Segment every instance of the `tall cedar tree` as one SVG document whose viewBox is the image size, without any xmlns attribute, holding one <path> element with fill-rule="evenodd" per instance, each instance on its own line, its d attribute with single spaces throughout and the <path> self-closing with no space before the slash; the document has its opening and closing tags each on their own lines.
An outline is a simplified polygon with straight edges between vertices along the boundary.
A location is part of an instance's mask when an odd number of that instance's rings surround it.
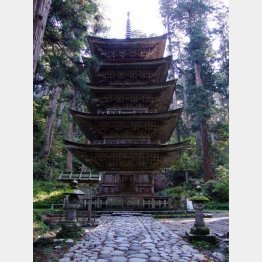
<svg viewBox="0 0 262 262">
<path fill-rule="evenodd" d="M 34 0 L 33 3 L 33 72 L 34 74 L 36 68 L 37 62 L 39 58 L 41 47 L 42 40 L 44 33 L 47 20 L 51 4 L 51 0 Z"/>
<path fill-rule="evenodd" d="M 188 42 L 184 42 L 184 52 L 188 62 L 186 72 L 180 69 L 177 74 L 181 74 L 181 71 L 186 75 L 187 89 L 187 96 L 186 100 L 187 104 L 187 112 L 191 114 L 191 120 L 193 129 L 195 132 L 199 131 L 201 141 L 203 157 L 203 168 L 205 181 L 215 178 L 214 177 L 211 167 L 210 148 L 208 130 L 208 121 L 211 115 L 211 112 L 213 100 L 212 98 L 215 80 L 212 65 L 212 60 L 210 56 L 212 49 L 210 38 L 211 38 L 210 32 L 207 24 L 208 22 L 209 16 L 214 10 L 214 9 L 210 1 L 204 0 L 160 0 L 160 8 L 161 14 L 164 20 L 165 26 L 169 28 L 173 43 L 173 50 L 178 47 L 177 43 L 177 39 L 182 38 L 188 38 Z"/>
<path fill-rule="evenodd" d="M 62 0 L 53 0 L 50 10 L 43 39 L 42 48 L 43 52 L 41 58 L 39 59 L 34 80 L 34 96 L 36 100 L 45 96 L 49 97 L 49 106 L 45 123 L 45 137 L 41 152 L 37 152 L 35 160 L 39 159 L 47 161 L 47 165 L 52 165 L 53 160 L 49 153 L 52 151 L 52 142 L 57 125 L 60 133 L 61 129 L 61 119 L 56 123 L 58 110 L 60 111 L 58 116 L 62 118 L 64 108 L 72 107 L 75 109 L 75 104 L 81 104 L 82 100 L 76 101 L 80 97 L 79 92 L 83 95 L 83 100 L 87 101 L 88 89 L 87 81 L 88 81 L 87 71 L 83 67 L 81 63 L 81 56 L 88 54 L 87 39 L 87 34 L 97 34 L 105 30 L 102 16 L 100 12 L 100 6 L 95 2 L 88 0 L 77 1 L 71 0 L 64 1 Z M 71 123 L 65 129 L 69 129 L 67 135 L 70 140 L 74 135 L 74 129 Z M 66 168 L 72 170 L 72 158 L 68 154 Z"/>
</svg>

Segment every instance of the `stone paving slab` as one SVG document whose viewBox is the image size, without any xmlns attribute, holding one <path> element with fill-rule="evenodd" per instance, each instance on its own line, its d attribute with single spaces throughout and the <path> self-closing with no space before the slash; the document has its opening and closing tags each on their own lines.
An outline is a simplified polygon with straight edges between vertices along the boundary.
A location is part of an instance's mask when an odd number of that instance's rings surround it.
<svg viewBox="0 0 262 262">
<path fill-rule="evenodd" d="M 59 261 L 61 262 L 72 261 L 77 261 L 82 262 L 86 261 L 91 262 L 152 262 L 156 261 L 163 262 L 195 262 L 200 261 L 205 262 L 209 261 L 205 256 L 184 241 L 181 236 L 173 232 L 160 222 L 151 217 L 123 216 L 118 217 L 106 216 L 101 216 L 98 220 L 99 226 L 94 229 L 87 232 L 83 240 L 79 241 L 73 246 L 68 251 Z"/>
</svg>

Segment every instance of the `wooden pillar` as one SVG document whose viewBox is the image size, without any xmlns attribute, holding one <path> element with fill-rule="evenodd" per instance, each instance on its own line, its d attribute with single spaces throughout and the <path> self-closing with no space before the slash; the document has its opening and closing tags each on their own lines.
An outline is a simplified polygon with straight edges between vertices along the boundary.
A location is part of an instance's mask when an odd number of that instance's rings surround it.
<svg viewBox="0 0 262 262">
<path fill-rule="evenodd" d="M 172 207 L 171 205 L 172 201 L 171 203 L 171 198 L 168 198 L 168 207 L 171 208 Z"/>
<path fill-rule="evenodd" d="M 151 208 L 155 208 L 155 199 L 153 197 L 151 200 L 152 205 L 151 203 Z"/>
<path fill-rule="evenodd" d="M 88 201 L 88 222 L 90 223 L 91 222 L 91 218 L 92 206 L 92 198 L 89 198 Z"/>
</svg>

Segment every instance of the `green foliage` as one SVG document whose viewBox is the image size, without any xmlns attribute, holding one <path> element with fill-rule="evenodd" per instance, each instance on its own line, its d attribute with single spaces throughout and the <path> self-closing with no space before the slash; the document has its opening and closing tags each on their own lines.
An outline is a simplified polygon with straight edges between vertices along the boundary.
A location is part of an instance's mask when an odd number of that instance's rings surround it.
<svg viewBox="0 0 262 262">
<path fill-rule="evenodd" d="M 222 177 L 221 172 L 227 172 L 227 176 L 228 174 L 229 150 L 229 127 L 228 122 L 223 122 L 225 123 L 218 122 L 220 123 L 217 123 L 213 126 L 211 126 L 211 129 L 215 137 L 215 140 L 211 147 L 212 162 L 212 166 L 215 171 L 216 177 Z"/>
<path fill-rule="evenodd" d="M 192 243 L 193 246 L 200 249 L 208 250 L 212 250 L 215 246 L 215 245 L 205 241 L 199 240 L 193 240 Z"/>
<path fill-rule="evenodd" d="M 206 195 L 212 200 L 220 202 L 225 203 L 229 201 L 229 184 L 228 180 L 219 180 L 221 181 L 215 180 L 210 180 L 205 183 L 204 188 L 205 195 Z"/>
<path fill-rule="evenodd" d="M 55 204 L 62 203 L 64 197 L 63 193 L 70 188 L 69 185 L 56 181 L 38 181 L 34 180 L 33 193 L 34 208 L 50 208 L 52 204 Z"/>
<path fill-rule="evenodd" d="M 76 240 L 82 237 L 84 233 L 84 230 L 82 228 L 75 224 L 63 224 L 61 225 L 61 229 L 57 234 L 57 238 L 71 238 Z"/>
<path fill-rule="evenodd" d="M 48 100 L 48 96 L 44 96 L 40 98 L 35 98 L 33 102 L 33 147 L 34 157 L 38 157 L 42 149 L 44 139 L 45 131 L 45 123 L 47 114 Z"/>
<path fill-rule="evenodd" d="M 212 210 L 229 210 L 229 203 L 227 202 L 223 202 L 223 203 L 215 201 L 210 201 L 206 203 L 205 204 L 205 209 Z"/>
<path fill-rule="evenodd" d="M 192 173 L 195 174 L 200 170 L 200 163 L 196 153 L 196 141 L 195 137 L 192 136 L 186 139 L 190 140 L 190 145 L 184 152 L 181 156 L 171 168 L 172 171 L 177 171 L 182 172 L 189 171 L 192 175 Z M 175 142 L 171 140 L 171 143 Z"/>
<path fill-rule="evenodd" d="M 169 33 L 168 44 L 168 50 L 177 58 L 173 61 L 174 77 L 179 79 L 176 91 L 178 101 L 184 106 L 184 114 L 182 117 L 184 123 L 180 124 L 180 136 L 185 137 L 189 135 L 195 138 L 195 133 L 200 131 L 201 123 L 206 122 L 208 126 L 209 141 L 209 145 L 203 148 L 202 141 L 191 138 L 191 147 L 171 169 L 177 173 L 184 173 L 186 170 L 191 177 L 196 178 L 202 177 L 204 172 L 203 165 L 204 157 L 206 157 L 208 151 L 211 158 L 211 166 L 212 172 L 216 174 L 219 166 L 228 167 L 228 136 L 226 135 L 228 126 L 228 59 L 228 9 L 220 3 L 204 0 L 200 1 L 196 0 L 160 0 L 160 12 L 163 19 L 163 23 Z M 220 40 L 220 46 L 218 50 L 214 48 L 213 44 L 215 40 Z M 214 141 L 209 138 L 211 133 L 215 137 Z M 209 21 L 216 25 L 211 27 Z"/>
<path fill-rule="evenodd" d="M 66 0 L 54 0 L 52 2 L 46 25 L 42 46 L 42 54 L 39 60 L 34 80 L 34 177 L 40 179 L 50 179 L 50 173 L 55 179 L 60 172 L 64 170 L 66 165 L 66 156 L 67 152 L 63 143 L 63 139 L 67 138 L 67 132 L 69 125 L 72 121 L 67 109 L 72 106 L 72 101 L 74 98 L 79 109 L 85 107 L 84 102 L 87 102 L 88 90 L 88 81 L 87 68 L 81 64 L 81 57 L 86 55 L 90 52 L 87 43 L 87 34 L 97 34 L 107 31 L 104 23 L 104 19 L 101 13 L 101 7 L 99 2 L 86 0 L 80 1 Z M 43 150 L 45 146 L 47 134 L 47 129 L 46 124 L 51 113 L 56 115 L 57 119 L 54 119 L 53 124 L 48 127 L 52 129 L 51 150 L 48 156 L 43 156 Z M 58 85 L 63 91 L 57 101 L 58 104 L 56 112 L 48 112 L 50 107 L 53 111 L 52 102 L 52 97 Z M 83 135 L 79 136 L 76 132 L 76 141 L 83 139 Z M 78 166 L 80 162 L 74 160 Z M 65 109 L 59 112 L 60 108 Z"/>
<path fill-rule="evenodd" d="M 34 235 L 42 235 L 46 233 L 49 229 L 49 226 L 44 223 L 41 218 L 41 216 L 43 213 L 44 212 L 40 212 L 35 210 L 33 212 L 33 227 Z"/>
<path fill-rule="evenodd" d="M 182 186 L 177 186 L 173 187 L 170 187 L 162 191 L 164 194 L 164 195 L 175 198 L 175 199 L 180 200 L 182 194 L 183 195 L 187 195 L 187 193 L 184 187 Z"/>
</svg>

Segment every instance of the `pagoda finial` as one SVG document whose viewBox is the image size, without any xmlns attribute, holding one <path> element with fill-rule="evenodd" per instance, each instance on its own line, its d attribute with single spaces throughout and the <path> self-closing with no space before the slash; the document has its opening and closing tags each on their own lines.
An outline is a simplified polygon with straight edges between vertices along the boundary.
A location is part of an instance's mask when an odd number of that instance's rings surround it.
<svg viewBox="0 0 262 262">
<path fill-rule="evenodd" d="M 126 39 L 130 39 L 131 37 L 131 31 L 130 20 L 129 15 L 130 17 L 130 13 L 128 10 L 127 14 L 127 18 L 126 29 Z"/>
</svg>

